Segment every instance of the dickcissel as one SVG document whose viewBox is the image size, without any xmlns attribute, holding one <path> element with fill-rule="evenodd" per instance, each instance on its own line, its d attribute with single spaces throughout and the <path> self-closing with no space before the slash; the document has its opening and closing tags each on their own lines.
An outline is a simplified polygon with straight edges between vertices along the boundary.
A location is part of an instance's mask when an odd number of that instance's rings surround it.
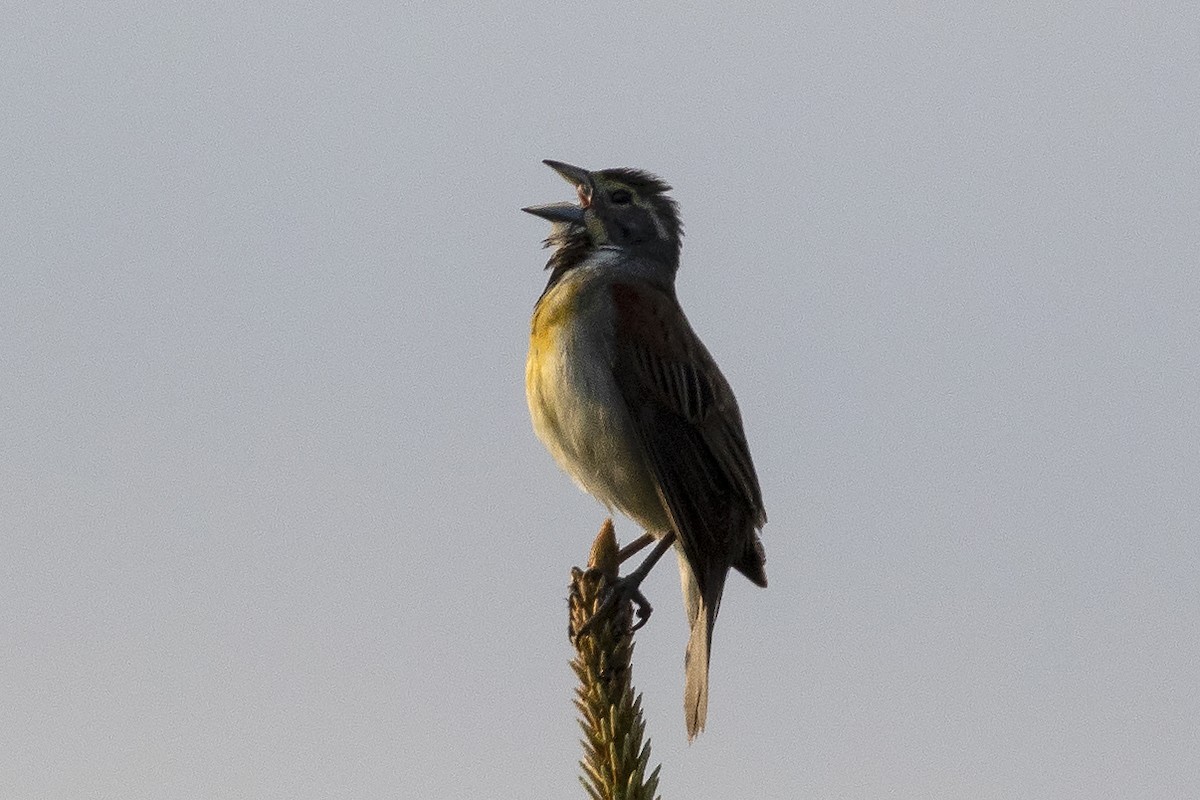
<svg viewBox="0 0 1200 800">
<path fill-rule="evenodd" d="M 683 313 L 673 288 L 680 257 L 682 230 L 675 202 L 666 194 L 671 188 L 651 173 L 625 168 L 593 171 L 549 160 L 545 162 L 576 188 L 580 203 L 559 203 L 522 209 L 554 223 L 546 245 L 555 249 L 547 265 L 549 281 L 534 309 L 526 374 L 527 399 L 535 431 L 561 467 L 610 510 L 617 509 L 643 526 L 657 546 L 644 563 L 618 583 L 618 591 L 639 603 L 639 617 L 650 610 L 637 587 L 658 558 L 673 545 L 678 557 L 685 606 L 691 628 L 685 663 L 685 716 L 689 740 L 702 730 L 706 720 L 710 637 L 730 567 L 765 588 L 764 551 L 757 532 L 766 522 L 761 494 L 733 391 Z"/>
</svg>

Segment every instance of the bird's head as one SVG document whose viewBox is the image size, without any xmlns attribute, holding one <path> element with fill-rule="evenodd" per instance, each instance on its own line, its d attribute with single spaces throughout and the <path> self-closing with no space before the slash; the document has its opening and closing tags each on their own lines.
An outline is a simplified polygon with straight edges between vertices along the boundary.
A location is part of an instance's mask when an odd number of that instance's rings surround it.
<svg viewBox="0 0 1200 800">
<path fill-rule="evenodd" d="M 674 270 L 678 265 L 682 234 L 676 203 L 666 194 L 672 188 L 653 174 L 634 169 L 618 168 L 590 172 L 584 169 L 556 161 L 544 161 L 577 189 L 579 203 L 560 203 L 528 207 L 523 210 L 556 223 L 556 229 L 548 243 L 552 245 L 585 241 L 590 248 L 613 247 L 627 251 L 630 255 L 659 262 Z"/>
</svg>

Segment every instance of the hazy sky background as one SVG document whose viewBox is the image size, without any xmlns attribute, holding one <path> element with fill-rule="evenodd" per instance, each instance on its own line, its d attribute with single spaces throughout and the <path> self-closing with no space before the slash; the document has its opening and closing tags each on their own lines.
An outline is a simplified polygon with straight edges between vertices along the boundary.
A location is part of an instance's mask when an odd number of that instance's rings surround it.
<svg viewBox="0 0 1200 800">
<path fill-rule="evenodd" d="M 635 668 L 666 798 L 1196 798 L 1200 793 L 1200 19 L 1195 3 L 820 3 L 734 11 L 725 2 L 659 11 L 645 4 L 188 4 L 102 3 L 10 5 L 0 42 L 0 798 L 580 798 L 565 599 L 569 566 L 582 562 L 604 511 L 560 474 L 530 430 L 522 385 L 529 312 L 544 283 L 546 225 L 518 208 L 571 198 L 571 189 L 539 160 L 652 169 L 675 186 L 687 231 L 678 294 L 738 394 L 767 503 L 768 591 L 731 577 L 715 634 L 708 731 L 686 746 L 681 702 L 685 632 L 675 568 L 656 571 L 646 587 L 658 611 L 638 637 Z"/>
</svg>

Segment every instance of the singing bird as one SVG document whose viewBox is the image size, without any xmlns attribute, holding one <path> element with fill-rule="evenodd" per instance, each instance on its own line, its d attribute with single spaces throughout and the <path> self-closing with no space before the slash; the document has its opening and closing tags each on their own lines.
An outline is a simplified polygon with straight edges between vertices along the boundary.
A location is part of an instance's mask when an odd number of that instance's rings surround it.
<svg viewBox="0 0 1200 800">
<path fill-rule="evenodd" d="M 638 522 L 657 543 L 649 558 L 617 584 L 616 593 L 639 603 L 639 617 L 650 612 L 638 587 L 659 557 L 673 545 L 678 557 L 685 608 L 691 627 L 685 662 L 685 719 L 689 740 L 704 728 L 707 711 L 709 657 L 713 625 L 731 566 L 758 586 L 766 587 L 765 556 L 758 532 L 767 519 L 734 393 L 681 310 L 674 287 L 682 240 L 682 227 L 668 184 L 647 172 L 625 168 L 592 171 L 546 159 L 546 163 L 576 188 L 580 203 L 558 203 L 522 209 L 554 224 L 545 246 L 555 248 L 547 264 L 550 278 L 534 309 L 526 371 L 527 399 L 535 432 L 558 463 L 587 493 Z"/>
</svg>

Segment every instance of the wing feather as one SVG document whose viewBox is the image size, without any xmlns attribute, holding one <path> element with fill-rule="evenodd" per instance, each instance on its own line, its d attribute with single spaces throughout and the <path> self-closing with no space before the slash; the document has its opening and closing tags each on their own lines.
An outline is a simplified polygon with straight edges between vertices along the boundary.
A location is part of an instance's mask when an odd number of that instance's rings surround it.
<svg viewBox="0 0 1200 800">
<path fill-rule="evenodd" d="M 725 570 L 733 565 L 757 583 L 765 584 L 761 547 L 755 530 L 766 522 L 760 490 L 733 392 L 712 358 L 690 326 L 673 295 L 667 291 L 619 283 L 613 285 L 613 299 L 618 315 L 615 375 L 663 501 L 686 556 L 702 589 L 716 580 L 713 570 L 720 570 L 722 584 Z"/>
</svg>

